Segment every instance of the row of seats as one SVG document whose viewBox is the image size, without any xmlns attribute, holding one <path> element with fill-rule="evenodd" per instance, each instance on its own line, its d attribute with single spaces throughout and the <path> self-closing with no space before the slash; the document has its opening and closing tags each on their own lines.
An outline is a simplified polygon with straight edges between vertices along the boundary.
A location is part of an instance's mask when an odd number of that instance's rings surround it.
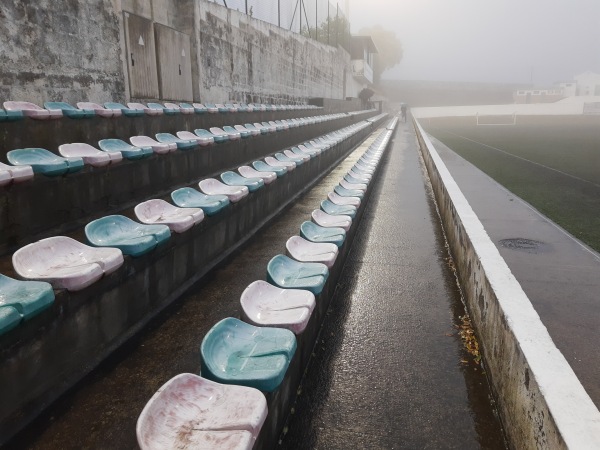
<svg viewBox="0 0 600 450">
<path fill-rule="evenodd" d="M 3 105 L 4 109 L 0 111 L 0 121 L 14 121 L 27 117 L 38 120 L 58 119 L 64 117 L 75 119 L 91 118 L 97 116 L 107 118 L 125 116 L 130 117 L 162 115 L 222 113 L 265 111 L 309 110 L 321 108 L 313 105 L 299 105 L 293 104 L 283 105 L 234 103 L 218 104 L 204 103 L 179 103 L 165 102 L 164 104 L 152 102 L 146 104 L 135 102 L 131 102 L 126 105 L 116 102 L 107 102 L 102 105 L 97 103 L 89 102 L 78 102 L 76 107 L 66 102 L 45 102 L 43 108 L 34 103 L 21 101 L 6 101 Z"/>
<path fill-rule="evenodd" d="M 215 324 L 203 339 L 201 346 L 201 375 L 183 374 L 174 377 L 159 389 L 147 404 L 138 419 L 136 431 L 139 445 L 143 450 L 178 447 L 180 436 L 185 435 L 188 445 L 196 448 L 219 449 L 252 449 L 267 415 L 267 404 L 261 392 L 273 392 L 280 386 L 296 350 L 296 336 L 304 331 L 316 304 L 316 298 L 321 292 L 358 208 L 397 123 L 394 119 L 322 203 L 320 208 L 311 214 L 312 222 L 304 222 L 300 228 L 300 235 L 291 237 L 286 243 L 287 255 L 277 255 L 267 264 L 267 281 L 258 280 L 250 284 L 241 295 L 240 301 L 245 321 L 230 317 Z M 200 428 L 202 432 L 190 434 L 187 430 Z M 220 440 L 214 440 L 217 432 Z"/>
<path fill-rule="evenodd" d="M 103 139 L 98 142 L 99 149 L 84 143 L 63 144 L 59 146 L 60 156 L 42 148 L 31 148 L 17 149 L 7 152 L 7 158 L 10 165 L 0 163 L 0 186 L 26 181 L 33 178 L 35 172 L 48 176 L 58 176 L 80 171 L 86 164 L 99 167 L 117 163 L 124 158 L 131 160 L 146 158 L 154 153 L 163 154 L 179 150 L 188 150 L 217 143 L 223 143 L 286 130 L 299 127 L 338 119 L 346 115 L 340 113 L 326 115 L 266 122 L 233 126 L 213 127 L 209 130 L 197 129 L 193 133 L 189 131 L 179 131 L 174 135 L 170 133 L 158 133 L 154 138 L 147 136 L 132 136 L 129 143 L 119 139 Z"/>
<path fill-rule="evenodd" d="M 84 230 L 89 246 L 67 236 L 55 236 L 29 244 L 16 251 L 11 260 L 17 274 L 28 281 L 17 281 L 4 276 L 0 280 L 0 334 L 8 331 L 51 305 L 54 299 L 53 288 L 75 291 L 83 289 L 116 270 L 124 263 L 124 255 L 139 257 L 153 250 L 170 238 L 171 232 L 183 233 L 208 216 L 216 214 L 231 203 L 239 201 L 244 197 L 283 176 L 306 160 L 317 156 L 342 140 L 369 125 L 366 121 L 328 134 L 300 145 L 239 168 L 237 172 L 229 171 L 221 174 L 220 180 L 209 178 L 199 182 L 199 190 L 188 187 L 177 189 L 171 193 L 173 204 L 160 199 L 152 199 L 139 204 L 133 209 L 139 223 L 123 215 L 106 216 L 88 223 Z"/>
</svg>

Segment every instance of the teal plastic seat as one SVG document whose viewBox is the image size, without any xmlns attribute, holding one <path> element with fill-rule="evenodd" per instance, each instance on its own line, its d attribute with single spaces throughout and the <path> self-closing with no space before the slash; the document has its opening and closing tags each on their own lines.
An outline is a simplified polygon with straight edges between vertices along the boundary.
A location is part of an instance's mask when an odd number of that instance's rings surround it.
<svg viewBox="0 0 600 450">
<path fill-rule="evenodd" d="M 157 141 L 163 143 L 175 143 L 178 149 L 183 150 L 187 150 L 195 148 L 198 146 L 198 142 L 195 140 L 185 140 L 178 137 L 170 133 L 157 133 L 156 136 Z"/>
<path fill-rule="evenodd" d="M 267 281 L 275 285 L 285 289 L 305 289 L 310 291 L 315 295 L 320 294 L 327 280 L 329 273 L 327 266 L 321 263 L 305 262 L 299 262 L 284 255 L 280 254 L 272 258 L 267 265 Z"/>
<path fill-rule="evenodd" d="M 168 108 L 163 105 L 159 103 L 153 102 L 149 102 L 151 103 L 147 103 L 148 107 L 152 109 L 163 110 L 164 114 L 169 115 L 176 115 L 180 113 L 180 110 L 172 108 Z"/>
<path fill-rule="evenodd" d="M 346 235 L 344 228 L 332 227 L 322 227 L 310 221 L 304 221 L 300 227 L 300 236 L 312 242 L 321 243 L 332 243 L 340 247 L 343 245 Z"/>
<path fill-rule="evenodd" d="M 195 129 L 194 132 L 197 135 L 201 137 L 207 137 L 213 138 L 215 143 L 221 143 L 225 142 L 229 140 L 229 137 L 226 135 L 216 135 L 207 130 L 203 129 Z"/>
<path fill-rule="evenodd" d="M 252 166 L 258 171 L 269 172 L 275 172 L 278 178 L 281 177 L 287 173 L 287 168 L 283 167 L 277 167 L 271 166 L 265 162 L 260 160 L 259 160 L 252 162 Z"/>
<path fill-rule="evenodd" d="M 98 142 L 99 148 L 104 151 L 109 153 L 120 152 L 125 159 L 134 160 L 145 158 L 150 156 L 154 153 L 151 147 L 135 147 L 124 141 L 119 139 L 103 139 Z"/>
<path fill-rule="evenodd" d="M 362 199 L 364 195 L 364 192 L 360 190 L 356 189 L 348 189 L 343 187 L 339 185 L 335 186 L 334 191 L 339 195 L 345 197 L 357 197 Z"/>
<path fill-rule="evenodd" d="M 150 252 L 160 244 L 166 241 L 170 238 L 170 231 L 168 225 L 149 225 L 141 224 L 121 215 L 111 215 L 93 221 L 87 224 L 85 228 L 85 233 L 88 240 L 92 245 L 99 247 L 112 247 L 120 249 L 124 254 L 136 257 Z"/>
<path fill-rule="evenodd" d="M 122 111 L 122 114 L 128 117 L 141 117 L 146 113 L 142 110 L 131 109 L 120 103 L 116 102 L 108 102 L 104 103 L 104 108 L 116 110 L 117 109 Z"/>
<path fill-rule="evenodd" d="M 49 110 L 61 110 L 64 116 L 74 119 L 89 118 L 96 116 L 94 110 L 84 109 L 80 109 L 76 108 L 68 103 L 64 102 L 45 102 L 44 107 Z"/>
<path fill-rule="evenodd" d="M 175 205 L 181 207 L 200 208 L 209 216 L 214 215 L 230 204 L 229 198 L 225 195 L 207 195 L 192 188 L 187 187 L 175 190 L 171 193 L 171 197 Z"/>
<path fill-rule="evenodd" d="M 223 130 L 229 134 L 232 134 L 239 133 L 243 139 L 247 138 L 251 136 L 251 132 L 243 130 L 239 130 L 233 127 L 229 126 L 223 126 Z"/>
<path fill-rule="evenodd" d="M 323 211 L 329 214 L 334 215 L 346 215 L 354 218 L 356 214 L 357 210 L 355 206 L 349 205 L 338 205 L 334 203 L 327 199 L 321 202 L 320 206 Z"/>
<path fill-rule="evenodd" d="M 254 192 L 264 186 L 264 180 L 261 178 L 248 178 L 244 177 L 232 171 L 228 171 L 221 174 L 221 180 L 226 184 L 232 186 L 247 186 L 249 191 Z"/>
<path fill-rule="evenodd" d="M 226 384 L 231 384 L 252 387 L 265 392 L 273 392 L 280 386 L 296 350 L 297 345 L 294 333 L 287 329 L 266 327 L 257 327 L 246 323 L 234 318 L 226 318 L 214 325 L 208 332 L 202 342 L 200 350 L 201 358 L 201 374 L 204 378 Z"/>
<path fill-rule="evenodd" d="M 249 123 L 247 123 L 243 126 L 247 129 L 252 130 L 256 130 L 260 131 L 261 134 L 268 134 L 268 129 L 265 127 L 264 126 L 258 127 L 256 125 Z"/>
<path fill-rule="evenodd" d="M 303 159 L 299 157 L 300 158 L 291 158 L 282 153 L 277 153 L 273 156 L 278 160 L 284 162 L 292 162 L 296 163 L 296 166 L 299 166 L 303 164 Z"/>
<path fill-rule="evenodd" d="M 53 153 L 45 149 L 39 148 L 26 148 L 13 150 L 7 153 L 7 159 L 13 165 L 18 166 L 27 165 L 32 167 L 34 173 L 40 173 L 49 176 L 56 176 L 79 171 L 84 167 L 83 159 L 79 158 L 64 158 Z"/>
<path fill-rule="evenodd" d="M 19 110 L 8 110 L 0 109 L 0 122 L 22 120 L 24 117 L 23 111 Z"/>
<path fill-rule="evenodd" d="M 23 320 L 27 320 L 48 308 L 53 304 L 55 297 L 52 287 L 49 283 L 36 281 L 22 281 L 13 279 L 4 275 L 0 274 L 0 335 L 9 330 L 15 327 Z"/>
</svg>

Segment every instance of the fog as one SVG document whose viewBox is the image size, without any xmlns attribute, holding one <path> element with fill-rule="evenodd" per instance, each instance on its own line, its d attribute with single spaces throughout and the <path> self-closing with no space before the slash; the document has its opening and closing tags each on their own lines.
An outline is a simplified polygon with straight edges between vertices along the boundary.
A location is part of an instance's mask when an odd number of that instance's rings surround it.
<svg viewBox="0 0 600 450">
<path fill-rule="evenodd" d="M 352 31 L 355 35 L 361 28 L 378 24 L 396 33 L 404 47 L 404 58 L 398 66 L 385 72 L 383 77 L 389 79 L 416 80 L 533 83 L 538 86 L 550 85 L 554 82 L 572 80 L 573 76 L 589 70 L 600 74 L 600 0 L 349 0 Z"/>
</svg>

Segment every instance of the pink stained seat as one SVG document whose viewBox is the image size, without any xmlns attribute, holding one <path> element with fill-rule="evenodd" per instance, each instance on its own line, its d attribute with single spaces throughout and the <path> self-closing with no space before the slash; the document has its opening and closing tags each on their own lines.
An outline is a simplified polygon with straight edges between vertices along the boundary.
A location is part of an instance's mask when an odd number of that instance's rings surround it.
<svg viewBox="0 0 600 450">
<path fill-rule="evenodd" d="M 214 143 L 214 139 L 211 137 L 207 137 L 199 136 L 194 133 L 187 131 L 179 131 L 175 134 L 181 139 L 186 140 L 195 140 L 201 146 L 206 146 Z"/>
<path fill-rule="evenodd" d="M 0 163 L 0 186 L 7 185 L 11 183 L 18 183 L 26 181 L 32 179 L 34 176 L 33 168 L 27 165 L 13 166 L 2 163 Z"/>
<path fill-rule="evenodd" d="M 233 186 L 227 185 L 214 178 L 209 178 L 199 182 L 199 187 L 202 192 L 208 195 L 226 195 L 230 201 L 234 203 L 239 201 L 243 198 L 247 196 L 249 192 L 248 187 L 244 186 Z"/>
<path fill-rule="evenodd" d="M 311 158 L 309 154 L 299 154 L 295 153 L 288 149 L 287 149 L 283 151 L 284 155 L 288 157 L 289 158 L 300 158 L 305 162 L 309 161 Z"/>
<path fill-rule="evenodd" d="M 111 273 L 123 264 L 123 256 L 121 250 L 114 248 L 98 248 L 87 246 L 73 239 L 63 236 L 57 236 L 38 241 L 21 248 L 15 252 L 12 258 L 13 265 L 17 273 L 23 278 L 50 282 L 53 287 L 59 289 L 63 288 L 72 291 L 80 290 L 94 283 L 104 275 Z"/>
<path fill-rule="evenodd" d="M 242 166 L 238 168 L 238 172 L 244 177 L 249 178 L 262 178 L 265 184 L 269 184 L 276 180 L 277 176 L 276 172 L 259 171 L 249 166 Z"/>
<path fill-rule="evenodd" d="M 363 192 L 367 190 L 367 184 L 361 183 L 351 183 L 343 179 L 342 179 L 339 184 L 346 189 L 352 189 L 359 190 L 363 191 Z"/>
<path fill-rule="evenodd" d="M 183 114 L 192 114 L 195 112 L 193 108 L 183 108 L 179 105 L 175 103 L 167 102 L 164 103 L 165 108 L 171 109 L 179 112 Z"/>
<path fill-rule="evenodd" d="M 130 136 L 130 141 L 133 146 L 140 147 L 151 147 L 154 153 L 160 154 L 164 154 L 175 151 L 177 147 L 176 143 L 161 143 L 150 137 L 146 136 Z"/>
<path fill-rule="evenodd" d="M 292 162 L 288 162 L 280 161 L 274 157 L 268 156 L 263 159 L 267 164 L 273 167 L 283 167 L 287 168 L 288 172 L 294 170 L 296 167 L 296 163 Z"/>
<path fill-rule="evenodd" d="M 116 152 L 112 153 L 101 151 L 86 143 L 73 143 L 60 145 L 58 149 L 60 154 L 64 157 L 75 157 L 82 158 L 85 164 L 88 164 L 96 167 L 100 167 L 120 162 L 123 158 L 121 152 Z"/>
<path fill-rule="evenodd" d="M 348 231 L 352 224 L 352 217 L 345 215 L 331 215 L 319 209 L 312 211 L 311 216 L 314 222 L 318 225 L 329 228 L 334 227 L 342 228 L 346 231 Z"/>
<path fill-rule="evenodd" d="M 204 219 L 204 211 L 200 208 L 183 208 L 177 207 L 161 199 L 152 199 L 137 205 L 134 209 L 135 214 L 142 223 L 149 224 L 159 224 L 166 225 L 174 232 L 181 233 L 189 229 Z"/>
<path fill-rule="evenodd" d="M 328 195 L 329 200 L 338 205 L 350 205 L 354 206 L 359 207 L 361 202 L 359 198 L 357 197 L 344 197 L 334 192 L 329 192 Z"/>
<path fill-rule="evenodd" d="M 252 450 L 267 415 L 267 406 L 265 396 L 257 389 L 241 386 L 220 384 L 193 374 L 185 373 L 176 376 L 163 385 L 152 397 L 145 406 L 137 420 L 136 433 L 138 444 L 142 450 L 157 450 L 181 448 L 215 450 Z"/>
<path fill-rule="evenodd" d="M 282 289 L 262 280 L 258 280 L 250 284 L 242 293 L 240 300 L 245 319 L 253 325 L 270 327 L 285 328 L 296 334 L 302 333 L 306 327 L 316 303 L 314 294 L 308 290 L 294 289 Z"/>
<path fill-rule="evenodd" d="M 162 115 L 164 110 L 160 109 L 155 109 L 141 103 L 135 102 L 130 102 L 132 103 L 127 103 L 128 108 L 136 110 L 140 110 L 144 111 L 145 114 L 151 116 Z"/>
<path fill-rule="evenodd" d="M 329 268 L 333 267 L 339 252 L 337 245 L 330 243 L 317 243 L 309 241 L 299 236 L 291 236 L 286 243 L 286 247 L 288 255 L 300 262 L 317 262 L 325 264 Z"/>
<path fill-rule="evenodd" d="M 22 111 L 24 115 L 33 119 L 40 120 L 57 119 L 62 117 L 62 110 L 51 110 L 45 109 L 35 104 L 30 102 L 14 101 L 8 101 L 3 104 L 5 110 L 14 111 Z"/>
<path fill-rule="evenodd" d="M 91 102 L 78 102 L 77 105 L 78 109 L 93 110 L 96 115 L 104 118 L 119 117 L 122 115 L 122 111 L 119 109 L 112 109 L 106 108 L 99 104 Z"/>
</svg>

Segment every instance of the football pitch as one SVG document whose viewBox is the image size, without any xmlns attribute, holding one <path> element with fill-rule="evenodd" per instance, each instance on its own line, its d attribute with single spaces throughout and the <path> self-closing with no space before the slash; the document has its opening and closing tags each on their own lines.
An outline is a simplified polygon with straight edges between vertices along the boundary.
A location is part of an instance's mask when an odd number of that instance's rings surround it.
<svg viewBox="0 0 600 450">
<path fill-rule="evenodd" d="M 555 117 L 539 117 L 519 117 L 515 125 L 478 125 L 473 118 L 437 119 L 420 121 L 425 130 L 515 194 L 519 196 L 562 227 L 597 251 L 600 251 L 600 116 Z"/>
</svg>

